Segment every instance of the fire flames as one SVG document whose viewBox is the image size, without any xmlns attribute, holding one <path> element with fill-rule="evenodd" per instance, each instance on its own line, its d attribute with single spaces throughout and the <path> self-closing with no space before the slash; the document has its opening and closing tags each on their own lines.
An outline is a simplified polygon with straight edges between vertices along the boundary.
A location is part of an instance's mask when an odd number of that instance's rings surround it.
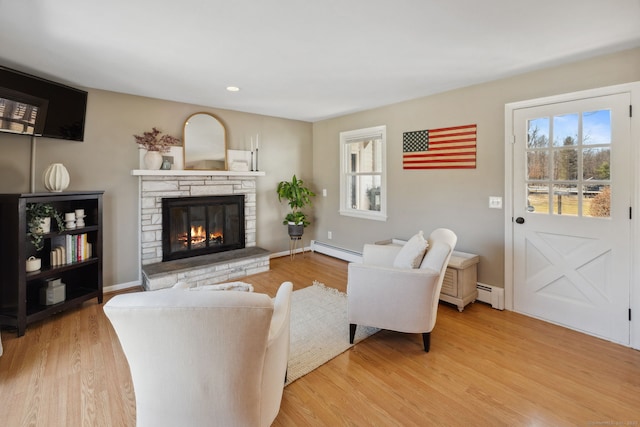
<svg viewBox="0 0 640 427">
<path fill-rule="evenodd" d="M 201 225 L 196 227 L 192 226 L 191 229 L 191 241 L 192 245 L 196 244 L 195 245 L 203 243 L 206 239 L 206 234 L 204 229 Z"/>
<path fill-rule="evenodd" d="M 191 246 L 200 246 L 204 245 L 207 239 L 207 234 L 203 226 L 191 226 Z M 209 243 L 222 244 L 223 242 L 223 236 L 222 232 L 217 231 L 209 233 Z M 185 232 L 184 234 L 180 235 L 178 239 L 179 241 L 183 242 L 184 246 L 186 247 L 188 243 L 188 236 Z"/>
</svg>

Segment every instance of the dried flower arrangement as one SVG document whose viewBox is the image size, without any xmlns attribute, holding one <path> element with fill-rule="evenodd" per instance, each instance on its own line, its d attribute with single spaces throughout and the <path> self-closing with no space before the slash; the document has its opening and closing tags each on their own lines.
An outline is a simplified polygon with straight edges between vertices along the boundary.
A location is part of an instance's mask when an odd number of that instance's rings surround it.
<svg viewBox="0 0 640 427">
<path fill-rule="evenodd" d="M 144 132 L 142 136 L 138 135 L 134 135 L 137 144 L 149 151 L 156 151 L 164 153 L 168 152 L 171 146 L 180 145 L 180 139 L 166 134 L 158 138 L 158 136 L 161 132 L 154 126 L 150 132 Z"/>
</svg>

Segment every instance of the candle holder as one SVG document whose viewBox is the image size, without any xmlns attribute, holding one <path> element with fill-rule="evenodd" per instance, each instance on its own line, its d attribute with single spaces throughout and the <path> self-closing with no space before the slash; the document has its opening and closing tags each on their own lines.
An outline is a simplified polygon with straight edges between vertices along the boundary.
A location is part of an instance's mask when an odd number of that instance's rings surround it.
<svg viewBox="0 0 640 427">
<path fill-rule="evenodd" d="M 259 171 L 258 166 L 258 153 L 259 149 L 257 148 L 256 148 L 255 153 L 256 157 L 255 155 L 255 171 Z"/>
<path fill-rule="evenodd" d="M 251 171 L 254 171 L 254 163 L 253 158 L 254 160 L 254 153 L 252 149 L 251 154 L 251 162 L 250 160 L 251 167 Z"/>
</svg>

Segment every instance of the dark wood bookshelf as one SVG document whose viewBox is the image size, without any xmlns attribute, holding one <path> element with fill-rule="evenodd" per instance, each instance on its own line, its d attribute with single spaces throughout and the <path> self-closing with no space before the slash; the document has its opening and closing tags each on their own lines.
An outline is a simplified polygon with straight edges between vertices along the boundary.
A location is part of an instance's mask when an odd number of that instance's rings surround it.
<svg viewBox="0 0 640 427">
<path fill-rule="evenodd" d="M 96 298 L 98 303 L 103 302 L 102 219 L 102 201 L 103 191 L 44 193 L 0 194 L 0 325 L 15 328 L 18 336 L 24 335 L 28 324 L 45 319 L 55 313 L 80 305 L 86 301 Z M 45 245 L 41 251 L 36 251 L 27 234 L 26 208 L 29 203 L 50 203 L 64 217 L 64 212 L 71 212 L 77 209 L 84 209 L 86 217 L 84 227 L 58 231 L 56 222 L 52 219 L 52 231 L 43 235 Z M 87 234 L 87 240 L 92 246 L 91 258 L 55 266 L 51 266 L 51 257 L 52 243 L 57 236 L 76 235 Z M 46 279 L 60 278 L 65 285 L 65 300 L 56 304 L 46 305 L 40 304 L 40 289 L 46 285 Z M 31 255 L 41 259 L 41 269 L 34 272 L 26 272 L 26 261 Z"/>
</svg>

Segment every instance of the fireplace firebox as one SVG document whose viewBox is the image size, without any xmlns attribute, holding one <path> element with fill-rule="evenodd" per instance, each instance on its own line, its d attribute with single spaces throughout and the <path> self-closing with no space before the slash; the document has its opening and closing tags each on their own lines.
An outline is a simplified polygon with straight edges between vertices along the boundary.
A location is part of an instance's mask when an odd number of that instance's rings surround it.
<svg viewBox="0 0 640 427">
<path fill-rule="evenodd" d="M 162 198 L 162 227 L 163 261 L 166 261 L 244 248 L 245 240 L 244 195 L 211 196 L 170 198 Z"/>
</svg>

